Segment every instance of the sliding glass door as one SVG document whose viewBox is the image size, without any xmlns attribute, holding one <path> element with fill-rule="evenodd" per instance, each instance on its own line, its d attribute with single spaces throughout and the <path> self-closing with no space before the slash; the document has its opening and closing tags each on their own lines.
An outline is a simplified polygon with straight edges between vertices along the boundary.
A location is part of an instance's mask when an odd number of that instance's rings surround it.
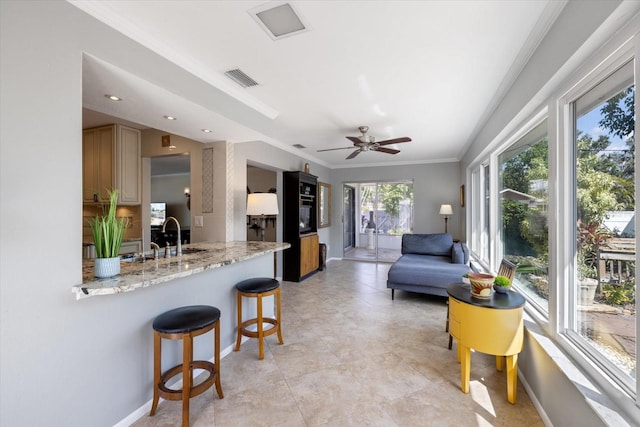
<svg viewBox="0 0 640 427">
<path fill-rule="evenodd" d="M 343 257 L 349 259 L 393 262 L 399 258 L 402 234 L 411 233 L 413 226 L 413 185 L 412 181 L 344 183 L 345 202 L 343 207 L 344 219 L 343 223 L 345 238 L 348 231 L 352 237 L 345 241 Z M 345 196 L 353 193 L 352 199 Z"/>
</svg>

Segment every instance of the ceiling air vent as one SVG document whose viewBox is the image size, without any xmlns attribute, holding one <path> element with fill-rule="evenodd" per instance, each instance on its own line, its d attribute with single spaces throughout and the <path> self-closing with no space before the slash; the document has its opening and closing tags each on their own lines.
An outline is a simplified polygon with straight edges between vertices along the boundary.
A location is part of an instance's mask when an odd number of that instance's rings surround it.
<svg viewBox="0 0 640 427">
<path fill-rule="evenodd" d="M 239 69 L 230 70 L 225 72 L 224 74 L 231 79 L 244 88 L 256 86 L 258 85 L 258 83 L 242 71 Z"/>
</svg>

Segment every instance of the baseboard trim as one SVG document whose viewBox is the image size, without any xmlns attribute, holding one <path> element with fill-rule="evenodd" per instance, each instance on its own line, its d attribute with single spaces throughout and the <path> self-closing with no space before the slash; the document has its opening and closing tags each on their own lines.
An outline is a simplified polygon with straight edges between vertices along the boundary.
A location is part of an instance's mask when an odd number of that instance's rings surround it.
<svg viewBox="0 0 640 427">
<path fill-rule="evenodd" d="M 543 407 L 537 398 L 537 397 L 524 377 L 518 369 L 518 378 L 521 383 L 526 391 L 532 403 L 536 409 L 541 419 L 545 426 L 549 427 L 553 427 L 553 424 L 545 412 Z"/>
<path fill-rule="evenodd" d="M 114 427 L 128 427 L 144 416 L 149 414 L 152 405 L 153 397 L 151 399 L 138 408 L 114 425 Z M 220 357 L 222 359 L 232 352 L 235 346 L 235 342 L 229 346 L 221 351 Z M 170 386 L 173 387 L 178 388 L 182 387 L 182 379 L 180 379 Z M 246 337 L 242 337 L 242 343 L 246 342 L 250 338 Z M 212 357 L 209 361 L 213 363 L 215 359 Z M 165 400 L 160 398 L 159 403 Z"/>
</svg>

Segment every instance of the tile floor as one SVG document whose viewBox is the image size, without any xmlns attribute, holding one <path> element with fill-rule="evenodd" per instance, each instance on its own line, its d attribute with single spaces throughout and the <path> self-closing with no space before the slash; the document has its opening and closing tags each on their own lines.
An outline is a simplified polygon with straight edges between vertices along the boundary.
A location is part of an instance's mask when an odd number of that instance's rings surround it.
<svg viewBox="0 0 640 427">
<path fill-rule="evenodd" d="M 191 426 L 534 426 L 544 426 L 520 382 L 517 389 L 518 402 L 514 405 L 507 403 L 505 373 L 495 371 L 495 358 L 474 352 L 472 359 L 470 394 L 460 392 L 460 371 L 455 352 L 447 349 L 448 335 L 444 330 L 446 311 L 445 299 L 397 291 L 395 302 L 385 286 L 389 264 L 341 260 L 330 262 L 325 270 L 300 283 L 286 282 L 282 283 L 284 345 L 278 345 L 276 334 L 268 337 L 264 361 L 257 360 L 257 341 L 252 339 L 243 344 L 240 352 L 232 352 L 220 361 L 224 399 L 218 399 L 214 388 L 191 400 Z M 143 416 L 133 426 L 178 426 L 181 419 L 181 402 L 163 401 L 154 417 Z"/>
</svg>

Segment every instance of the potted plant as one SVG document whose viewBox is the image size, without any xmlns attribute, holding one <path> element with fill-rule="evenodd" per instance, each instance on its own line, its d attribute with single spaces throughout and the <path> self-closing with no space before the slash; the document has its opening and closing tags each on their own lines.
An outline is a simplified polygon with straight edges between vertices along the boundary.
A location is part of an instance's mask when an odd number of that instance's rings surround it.
<svg viewBox="0 0 640 427">
<path fill-rule="evenodd" d="M 116 213 L 118 194 L 118 189 L 109 193 L 109 206 L 106 215 L 97 216 L 88 220 L 95 244 L 96 256 L 94 270 L 94 275 L 99 278 L 110 277 L 119 274 L 120 270 L 120 261 L 119 252 L 126 230 L 129 225 L 128 218 L 117 218 Z"/>
<path fill-rule="evenodd" d="M 578 267 L 577 270 L 577 298 L 579 305 L 589 305 L 593 304 L 598 283 L 595 268 L 589 266 L 585 258 L 584 250 L 579 250 L 577 258 Z"/>
<path fill-rule="evenodd" d="M 511 287 L 511 282 L 507 277 L 499 275 L 494 280 L 494 290 L 499 293 L 504 293 L 504 294 L 508 293 Z"/>
</svg>

